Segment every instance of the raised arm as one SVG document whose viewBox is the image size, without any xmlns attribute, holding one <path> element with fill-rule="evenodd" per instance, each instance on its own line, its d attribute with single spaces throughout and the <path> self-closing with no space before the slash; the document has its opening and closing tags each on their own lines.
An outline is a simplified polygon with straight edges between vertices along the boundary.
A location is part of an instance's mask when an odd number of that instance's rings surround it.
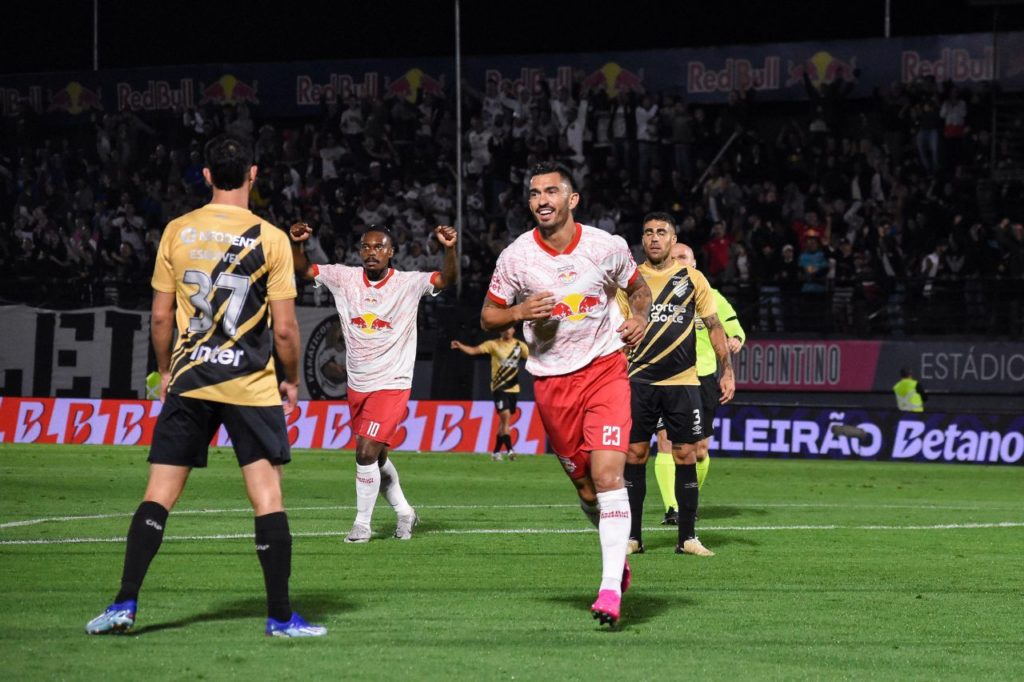
<svg viewBox="0 0 1024 682">
<path fill-rule="evenodd" d="M 457 233 L 452 226 L 437 226 L 434 233 L 439 242 L 445 249 L 443 264 L 439 276 L 434 285 L 436 290 L 444 289 L 457 281 L 457 253 L 456 249 Z"/>
<path fill-rule="evenodd" d="M 312 234 L 312 228 L 307 224 L 303 222 L 298 222 L 291 225 L 289 229 L 289 236 L 291 240 L 292 253 L 295 271 L 298 276 L 306 280 L 312 280 L 315 276 L 314 268 L 305 255 L 304 244 Z"/>
</svg>

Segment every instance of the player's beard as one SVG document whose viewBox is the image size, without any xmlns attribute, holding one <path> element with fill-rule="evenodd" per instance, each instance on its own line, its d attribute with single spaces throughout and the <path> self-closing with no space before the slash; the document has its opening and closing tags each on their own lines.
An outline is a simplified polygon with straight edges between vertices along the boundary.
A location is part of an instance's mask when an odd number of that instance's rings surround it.
<svg viewBox="0 0 1024 682">
<path fill-rule="evenodd" d="M 568 223 L 572 222 L 571 212 L 567 204 L 560 208 L 556 208 L 553 215 L 555 219 L 546 224 L 542 222 L 537 212 L 533 213 L 535 219 L 538 227 L 545 236 L 552 235 Z"/>
<path fill-rule="evenodd" d="M 380 266 L 379 266 L 372 270 L 370 266 L 364 264 L 364 269 L 367 278 L 371 281 L 378 281 L 383 278 L 390 267 L 390 258 Z"/>
<path fill-rule="evenodd" d="M 667 268 L 671 259 L 671 249 L 662 251 L 660 260 L 658 260 L 645 251 L 645 255 L 649 264 L 656 269 L 662 269 Z"/>
</svg>

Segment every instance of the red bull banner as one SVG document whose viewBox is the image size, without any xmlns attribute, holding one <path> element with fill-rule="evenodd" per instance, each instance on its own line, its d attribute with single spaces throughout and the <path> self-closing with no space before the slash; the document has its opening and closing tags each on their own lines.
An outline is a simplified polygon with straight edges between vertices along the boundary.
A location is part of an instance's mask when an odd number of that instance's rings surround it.
<svg viewBox="0 0 1024 682">
<path fill-rule="evenodd" d="M 55 398 L 22 398 L 0 397 L 0 443 L 37 443 L 91 445 L 150 445 L 162 402 L 155 401 Z M 498 427 L 498 417 L 491 401 L 410 401 L 405 416 L 396 434 L 394 450 L 424 452 L 490 452 Z M 290 445 L 295 448 L 354 449 L 355 441 L 349 405 L 343 401 L 299 401 L 298 407 L 286 418 Z M 513 447 L 518 454 L 543 454 L 547 449 L 542 423 L 533 401 L 522 401 L 510 425 Z M 211 442 L 216 446 L 228 447 L 232 443 L 223 427 Z"/>
<path fill-rule="evenodd" d="M 875 89 L 929 77 L 963 86 L 997 79 L 1004 90 L 1024 90 L 1024 32 L 1001 33 L 994 45 L 989 33 L 840 41 L 830 41 L 623 52 L 468 57 L 463 60 L 465 78 L 480 90 L 491 81 L 507 92 L 535 92 L 543 81 L 553 91 L 579 83 L 585 91 L 602 90 L 611 98 L 624 93 L 664 92 L 686 96 L 692 102 L 724 102 L 733 90 L 755 90 L 761 100 L 804 100 L 807 85 L 817 88 L 842 81 L 852 97 L 870 97 Z M 0 76 L 0 114 L 9 115 L 26 105 L 41 113 L 76 117 L 98 111 L 177 111 L 207 104 L 247 104 L 266 116 L 299 116 L 315 114 L 323 102 L 338 102 L 352 97 L 403 98 L 413 103 L 424 96 L 453 94 L 454 74 L 452 60 L 443 57 L 256 64 L 227 64 Z"/>
</svg>

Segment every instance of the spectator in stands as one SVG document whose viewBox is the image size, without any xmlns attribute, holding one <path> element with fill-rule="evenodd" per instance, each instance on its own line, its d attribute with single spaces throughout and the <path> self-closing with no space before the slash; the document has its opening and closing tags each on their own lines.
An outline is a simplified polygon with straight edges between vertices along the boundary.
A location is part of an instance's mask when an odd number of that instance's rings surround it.
<svg viewBox="0 0 1024 682">
<path fill-rule="evenodd" d="M 965 307 L 1001 306 L 1001 313 L 976 316 L 967 323 L 1006 332 L 1006 306 L 1019 299 L 1020 248 L 1010 221 L 1002 226 L 988 215 L 994 204 L 1018 202 L 1012 181 L 995 183 L 990 198 L 977 193 L 977 178 L 988 175 L 993 87 L 954 88 L 926 79 L 897 87 L 873 101 L 845 100 L 853 79 L 814 80 L 807 104 L 756 102 L 741 90 L 729 96 L 730 103 L 690 107 L 671 93 L 584 88 L 581 76 L 551 95 L 545 81 L 532 88 L 496 78 L 466 104 L 465 119 L 481 118 L 480 135 L 491 139 L 466 156 L 476 162 L 464 188 L 465 257 L 486 273 L 500 247 L 533 225 L 520 197 L 523 169 L 538 161 L 564 155 L 582 189 L 579 214 L 600 227 L 632 240 L 644 210 L 670 210 L 710 276 L 751 287 L 751 297 L 770 309 L 800 304 L 804 284 L 828 288 L 829 276 L 808 278 L 798 262 L 828 257 L 836 245 L 835 292 L 843 295 L 853 271 L 854 306 L 866 305 L 873 329 L 889 330 L 923 290 L 906 284 L 935 263 L 930 251 L 936 239 L 950 245 L 941 260 L 942 275 L 961 281 Z M 69 281 L 90 280 L 81 295 L 72 287 L 46 288 L 47 305 L 124 303 L 117 277 L 124 269 L 121 242 L 128 242 L 143 271 L 151 269 L 151 245 L 166 218 L 204 203 L 208 195 L 198 156 L 202 140 L 227 128 L 254 130 L 260 174 L 251 197 L 254 210 L 276 223 L 318 219 L 326 253 L 348 258 L 353 238 L 369 221 L 393 224 L 397 244 L 420 241 L 427 222 L 449 224 L 454 216 L 455 104 L 448 93 L 409 100 L 360 95 L 322 104 L 317 116 L 302 120 L 266 119 L 258 104 L 208 104 L 163 118 L 158 112 L 104 112 L 63 122 L 20 106 L 11 109 L 10 134 L 0 141 L 0 238 L 0 256 L 13 274 L 26 265 L 26 245 L 35 260 L 43 248 L 66 267 Z M 3 283 L 6 299 L 39 301 L 43 288 Z M 708 165 L 734 130 L 744 131 L 711 169 Z M 819 250 L 804 258 L 805 233 L 819 232 Z M 998 165 L 1015 164 L 1013 150 L 998 140 Z M 643 135 L 648 137 L 641 165 L 636 151 Z M 962 121 L 963 133 L 956 145 L 949 136 Z M 812 135 L 807 112 L 822 120 Z M 808 329 L 824 330 L 821 314 Z M 938 132 L 938 152 L 933 150 L 931 129 Z"/>
<path fill-rule="evenodd" d="M 710 238 L 704 245 L 702 249 L 705 261 L 702 269 L 712 283 L 716 283 L 729 264 L 732 244 L 734 240 L 731 236 L 726 234 L 726 228 L 723 221 L 717 220 L 712 225 Z"/>
<path fill-rule="evenodd" d="M 954 167 L 960 163 L 961 153 L 961 144 L 966 132 L 967 104 L 960 96 L 959 90 L 955 87 L 950 87 L 946 100 L 942 104 L 938 113 L 944 122 L 943 133 L 943 152 L 947 167 Z"/>
</svg>

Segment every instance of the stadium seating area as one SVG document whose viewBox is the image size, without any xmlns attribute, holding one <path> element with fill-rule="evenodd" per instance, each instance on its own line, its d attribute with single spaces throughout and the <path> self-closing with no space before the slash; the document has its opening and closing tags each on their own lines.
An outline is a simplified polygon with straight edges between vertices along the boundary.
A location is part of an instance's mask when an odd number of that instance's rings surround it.
<svg viewBox="0 0 1024 682">
<path fill-rule="evenodd" d="M 477 309 L 499 251 L 532 223 L 522 193 L 523 174 L 534 162 L 555 157 L 571 168 L 583 197 L 576 217 L 638 244 L 640 218 L 652 209 L 672 212 L 710 279 L 736 302 L 746 325 L 763 333 L 916 334 L 950 333 L 1020 337 L 1024 323 L 1024 228 L 1021 224 L 1022 185 L 1018 178 L 991 181 L 992 169 L 1014 166 L 1011 147 L 990 138 L 994 91 L 985 85 L 963 92 L 925 80 L 862 100 L 848 100 L 841 80 L 819 89 L 808 85 L 804 104 L 765 103 L 737 91 L 722 106 L 694 106 L 668 93 L 610 97 L 602 90 L 500 92 L 493 82 L 466 99 L 463 161 L 466 177 L 462 305 Z M 283 228 L 299 218 L 318 227 L 317 256 L 322 261 L 359 263 L 354 238 L 370 224 L 390 224 L 397 233 L 397 268 L 436 269 L 441 256 L 429 230 L 455 221 L 456 127 L 452 100 L 429 96 L 416 101 L 401 98 L 324 103 L 318 120 L 263 120 L 256 105 L 222 106 L 166 113 L 100 112 L 75 116 L 40 114 L 27 107 L 3 121 L 0 155 L 0 299 L 54 308 L 106 305 L 147 307 L 153 255 L 164 223 L 209 199 L 201 174 L 203 141 L 224 130 L 253 137 L 261 171 L 251 202 L 255 211 Z M 308 288 L 299 299 L 305 305 L 330 305 Z"/>
</svg>

